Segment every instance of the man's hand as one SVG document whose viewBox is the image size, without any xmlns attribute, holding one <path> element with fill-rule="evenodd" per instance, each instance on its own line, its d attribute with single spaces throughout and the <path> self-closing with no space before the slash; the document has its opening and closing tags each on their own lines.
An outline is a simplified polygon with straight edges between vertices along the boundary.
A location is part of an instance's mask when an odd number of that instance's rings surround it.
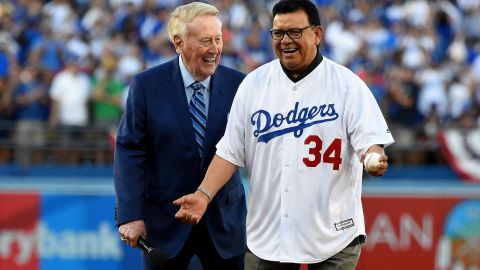
<svg viewBox="0 0 480 270">
<path fill-rule="evenodd" d="M 381 154 L 381 156 L 379 159 L 380 162 L 376 167 L 372 168 L 364 168 L 366 172 L 372 176 L 379 177 L 384 175 L 388 167 L 388 156 L 384 154 Z M 366 156 L 369 152 L 366 153 L 361 155 L 362 164 Z"/>
<path fill-rule="evenodd" d="M 199 224 L 200 220 L 204 214 L 210 201 L 209 197 L 201 192 L 197 191 L 197 192 L 186 195 L 178 199 L 173 202 L 174 205 L 180 205 L 179 211 L 175 214 L 175 218 L 185 223 L 194 224 Z"/>
<path fill-rule="evenodd" d="M 137 221 L 132 221 L 121 225 L 118 230 L 119 233 L 122 241 L 123 241 L 132 247 L 135 248 L 138 246 L 137 241 L 140 236 L 146 237 L 146 228 L 143 220 L 135 220 Z"/>
<path fill-rule="evenodd" d="M 363 164 L 365 157 L 370 153 L 375 152 L 381 155 L 379 159 L 379 163 L 376 167 L 372 168 L 364 168 L 367 173 L 372 176 L 379 177 L 383 176 L 385 174 L 388 167 L 388 156 L 385 154 L 383 146 L 379 145 L 371 145 L 365 153 L 360 156 L 361 160 L 362 164 Z"/>
</svg>

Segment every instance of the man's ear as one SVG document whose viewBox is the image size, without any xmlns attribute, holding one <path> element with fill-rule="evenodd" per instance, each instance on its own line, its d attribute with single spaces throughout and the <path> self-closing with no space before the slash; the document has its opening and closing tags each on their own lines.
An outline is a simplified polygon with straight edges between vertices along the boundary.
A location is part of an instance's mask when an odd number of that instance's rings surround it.
<svg viewBox="0 0 480 270">
<path fill-rule="evenodd" d="M 173 44 L 177 53 L 180 54 L 183 52 L 183 42 L 181 38 L 177 35 L 176 34 L 173 38 Z"/>
<path fill-rule="evenodd" d="M 322 41 L 323 36 L 324 32 L 324 30 L 322 26 L 316 26 L 314 30 L 316 37 L 316 41 L 317 47 L 319 46 Z"/>
</svg>

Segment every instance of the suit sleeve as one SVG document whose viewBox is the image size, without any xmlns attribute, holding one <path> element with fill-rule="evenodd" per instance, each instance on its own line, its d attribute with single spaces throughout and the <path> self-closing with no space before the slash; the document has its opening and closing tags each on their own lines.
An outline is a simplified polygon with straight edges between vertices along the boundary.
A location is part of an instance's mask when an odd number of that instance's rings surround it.
<svg viewBox="0 0 480 270">
<path fill-rule="evenodd" d="M 146 105 L 145 96 L 140 83 L 135 76 L 131 80 L 125 112 L 120 122 L 116 142 L 114 165 L 114 183 L 116 195 L 116 223 L 118 225 L 135 220 L 143 220 L 143 205 L 145 196 L 146 162 L 147 153 L 146 138 Z"/>
</svg>

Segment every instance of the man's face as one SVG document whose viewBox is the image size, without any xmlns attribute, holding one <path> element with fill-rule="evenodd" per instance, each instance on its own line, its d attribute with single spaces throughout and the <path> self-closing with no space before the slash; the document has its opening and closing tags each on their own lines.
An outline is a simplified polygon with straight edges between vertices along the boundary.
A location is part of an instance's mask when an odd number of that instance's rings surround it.
<svg viewBox="0 0 480 270">
<path fill-rule="evenodd" d="M 187 24 L 187 32 L 185 37 L 175 37 L 174 42 L 177 52 L 181 54 L 185 65 L 197 81 L 205 80 L 206 78 L 214 73 L 219 63 L 223 45 L 221 27 L 221 23 L 216 16 L 210 15 L 202 15 L 194 18 L 191 22 Z"/>
<path fill-rule="evenodd" d="M 294 29 L 301 29 L 305 28 L 302 32 L 300 38 L 296 39 L 292 39 L 285 33 L 281 40 L 273 40 L 273 45 L 276 54 L 281 62 L 288 70 L 292 71 L 294 75 L 298 75 L 306 69 L 311 64 L 317 53 L 317 45 L 320 44 L 323 32 L 323 28 L 319 26 L 305 27 L 310 26 L 307 15 L 304 11 L 295 11 L 297 12 L 276 15 L 273 20 L 273 29 L 275 30 L 286 31 Z"/>
</svg>

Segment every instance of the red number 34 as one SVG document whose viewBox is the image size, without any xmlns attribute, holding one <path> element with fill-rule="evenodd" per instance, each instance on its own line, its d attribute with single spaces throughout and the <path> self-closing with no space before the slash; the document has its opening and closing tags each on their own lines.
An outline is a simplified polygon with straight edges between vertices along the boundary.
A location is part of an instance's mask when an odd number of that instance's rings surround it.
<svg viewBox="0 0 480 270">
<path fill-rule="evenodd" d="M 304 157 L 303 160 L 304 164 L 308 167 L 315 167 L 319 165 L 322 161 L 322 155 L 321 153 L 323 142 L 318 136 L 314 135 L 310 135 L 305 139 L 304 144 L 306 145 L 310 145 L 309 152 L 310 157 Z M 323 155 L 323 163 L 333 163 L 333 170 L 338 170 L 342 162 L 341 153 L 341 139 L 337 138 L 328 146 Z"/>
</svg>

